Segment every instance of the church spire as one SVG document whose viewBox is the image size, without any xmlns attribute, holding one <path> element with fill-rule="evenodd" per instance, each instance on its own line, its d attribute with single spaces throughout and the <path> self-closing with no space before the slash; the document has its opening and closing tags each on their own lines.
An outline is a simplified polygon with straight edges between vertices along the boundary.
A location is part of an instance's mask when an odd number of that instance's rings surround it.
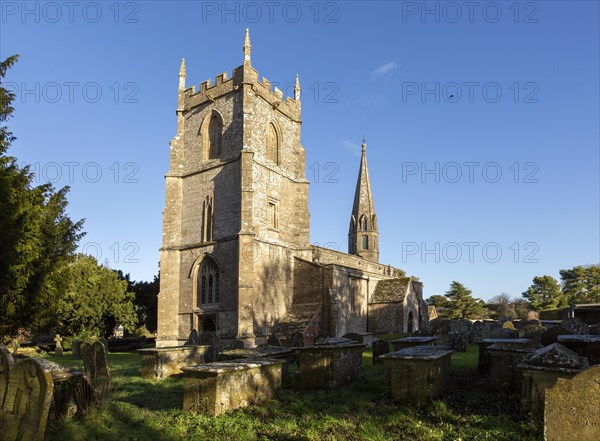
<svg viewBox="0 0 600 441">
<path fill-rule="evenodd" d="M 299 101 L 301 96 L 301 89 L 299 80 L 299 76 L 300 75 L 296 74 L 296 77 L 294 89 L 294 100 Z"/>
<path fill-rule="evenodd" d="M 179 74 L 179 90 L 185 90 L 186 74 L 185 60 L 183 57 L 182 59 Z"/>
<path fill-rule="evenodd" d="M 251 58 L 251 45 L 250 41 L 249 28 L 246 28 L 245 39 L 243 48 L 244 54 L 244 63 L 246 62 L 250 62 Z"/>
<path fill-rule="evenodd" d="M 369 260 L 377 262 L 379 258 L 378 239 L 378 230 L 367 163 L 366 152 L 366 141 L 364 138 L 361 147 L 362 153 L 353 206 L 348 237 L 349 245 L 348 254 L 355 254 Z"/>
</svg>

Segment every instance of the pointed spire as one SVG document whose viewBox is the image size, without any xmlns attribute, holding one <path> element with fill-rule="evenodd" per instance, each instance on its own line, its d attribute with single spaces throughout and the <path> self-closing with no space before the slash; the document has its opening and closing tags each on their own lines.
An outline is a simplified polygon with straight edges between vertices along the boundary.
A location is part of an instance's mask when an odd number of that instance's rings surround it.
<svg viewBox="0 0 600 441">
<path fill-rule="evenodd" d="M 249 28 L 246 28 L 245 39 L 243 48 L 244 54 L 244 62 L 250 62 L 251 56 L 251 45 L 250 41 Z"/>
<path fill-rule="evenodd" d="M 366 259 L 377 262 L 379 257 L 378 242 L 378 232 L 375 211 L 366 155 L 366 140 L 363 136 L 363 141 L 361 147 L 362 152 L 351 218 L 349 236 L 349 252 L 352 254 L 357 254 Z"/>
<path fill-rule="evenodd" d="M 179 90 L 183 90 L 185 89 L 186 71 L 185 64 L 185 60 L 183 57 L 182 60 L 179 73 Z"/>
<path fill-rule="evenodd" d="M 300 75 L 296 74 L 296 77 L 294 89 L 294 100 L 299 101 L 300 101 L 301 93 L 301 89 L 299 80 L 299 76 Z"/>
</svg>

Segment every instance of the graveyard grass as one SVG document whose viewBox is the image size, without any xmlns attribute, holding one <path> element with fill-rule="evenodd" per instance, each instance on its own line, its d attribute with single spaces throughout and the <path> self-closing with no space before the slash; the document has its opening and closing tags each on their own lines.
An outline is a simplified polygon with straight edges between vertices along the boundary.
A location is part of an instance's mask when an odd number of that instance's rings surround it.
<svg viewBox="0 0 600 441">
<path fill-rule="evenodd" d="M 363 353 L 363 380 L 352 385 L 329 391 L 297 391 L 285 382 L 277 400 L 233 411 L 215 418 L 182 411 L 183 393 L 183 378 L 171 378 L 161 381 L 144 380 L 139 377 L 140 357 L 135 353 L 110 353 L 109 358 L 113 380 L 112 399 L 105 409 L 92 411 L 86 418 L 65 422 L 49 421 L 46 432 L 46 440 L 104 440 L 111 441 L 140 440 L 146 441 L 163 440 L 173 441 L 178 440 L 350 440 L 541 440 L 541 427 L 520 420 L 518 414 L 518 395 L 503 395 L 489 390 L 484 379 L 477 372 L 477 346 L 469 346 L 468 352 L 453 354 L 449 391 L 437 401 L 420 410 L 390 403 L 386 397 L 385 367 L 379 365 L 373 366 L 370 350 Z M 70 358 L 67 352 L 65 357 L 45 356 L 51 360 L 74 367 L 81 367 L 81 362 Z"/>
</svg>

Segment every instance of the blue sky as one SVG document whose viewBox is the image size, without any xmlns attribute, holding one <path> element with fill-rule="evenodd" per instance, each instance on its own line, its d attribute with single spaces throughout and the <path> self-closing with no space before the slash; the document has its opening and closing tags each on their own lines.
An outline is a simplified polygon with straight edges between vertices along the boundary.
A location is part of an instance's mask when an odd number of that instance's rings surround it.
<svg viewBox="0 0 600 441">
<path fill-rule="evenodd" d="M 312 242 L 346 251 L 348 227 L 363 135 L 367 138 L 369 167 L 379 223 L 381 261 L 401 268 L 425 282 L 425 296 L 444 293 L 455 279 L 485 300 L 503 292 L 519 297 L 536 274 L 558 276 L 559 269 L 600 262 L 599 109 L 599 2 L 478 2 L 470 8 L 462 2 L 154 2 L 1 2 L 0 56 L 22 55 L 5 81 L 18 93 L 11 128 L 18 138 L 10 152 L 37 171 L 36 180 L 71 186 L 69 212 L 73 219 L 86 218 L 82 249 L 139 280 L 150 280 L 158 270 L 165 174 L 168 168 L 170 139 L 175 135 L 178 74 L 181 57 L 186 58 L 188 87 L 241 65 L 244 28 L 251 29 L 253 67 L 290 94 L 296 72 L 302 83 L 302 142 L 307 152 Z"/>
</svg>

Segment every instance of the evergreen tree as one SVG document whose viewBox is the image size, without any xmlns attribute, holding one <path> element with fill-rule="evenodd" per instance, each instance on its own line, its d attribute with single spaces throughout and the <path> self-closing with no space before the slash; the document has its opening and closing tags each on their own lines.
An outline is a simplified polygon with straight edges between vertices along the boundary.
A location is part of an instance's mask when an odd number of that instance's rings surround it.
<svg viewBox="0 0 600 441">
<path fill-rule="evenodd" d="M 70 260 L 77 247 L 77 243 L 84 233 L 80 232 L 84 221 L 73 222 L 66 213 L 68 186 L 56 192 L 50 183 L 33 187 L 33 176 L 28 166 L 20 167 L 15 158 L 6 153 L 16 138 L 5 124 L 12 116 L 14 109 L 12 105 L 15 95 L 2 84 L 7 71 L 17 60 L 18 56 L 14 55 L 0 63 L 0 201 L 0 277 L 0 336 L 13 333 L 19 328 L 46 330 L 54 321 L 51 306 L 59 295 L 48 278 L 56 269 Z"/>
<path fill-rule="evenodd" d="M 600 266 L 595 265 L 591 266 L 577 266 L 571 269 L 560 271 L 561 279 L 563 286 L 563 292 L 567 302 L 571 305 L 586 303 L 600 303 Z"/>
<path fill-rule="evenodd" d="M 533 278 L 533 283 L 526 291 L 522 293 L 522 296 L 529 301 L 532 309 L 539 311 L 558 308 L 567 306 L 567 300 L 561 291 L 560 285 L 557 280 L 550 276 L 545 275 L 543 276 L 537 276 Z"/>
<path fill-rule="evenodd" d="M 478 299 L 472 297 L 472 291 L 463 286 L 462 284 L 456 281 L 453 281 L 450 286 L 450 290 L 445 293 L 445 297 L 449 300 L 449 309 L 448 317 L 452 319 L 459 319 L 463 318 L 470 319 L 482 318 L 486 314 L 485 303 Z"/>
</svg>

